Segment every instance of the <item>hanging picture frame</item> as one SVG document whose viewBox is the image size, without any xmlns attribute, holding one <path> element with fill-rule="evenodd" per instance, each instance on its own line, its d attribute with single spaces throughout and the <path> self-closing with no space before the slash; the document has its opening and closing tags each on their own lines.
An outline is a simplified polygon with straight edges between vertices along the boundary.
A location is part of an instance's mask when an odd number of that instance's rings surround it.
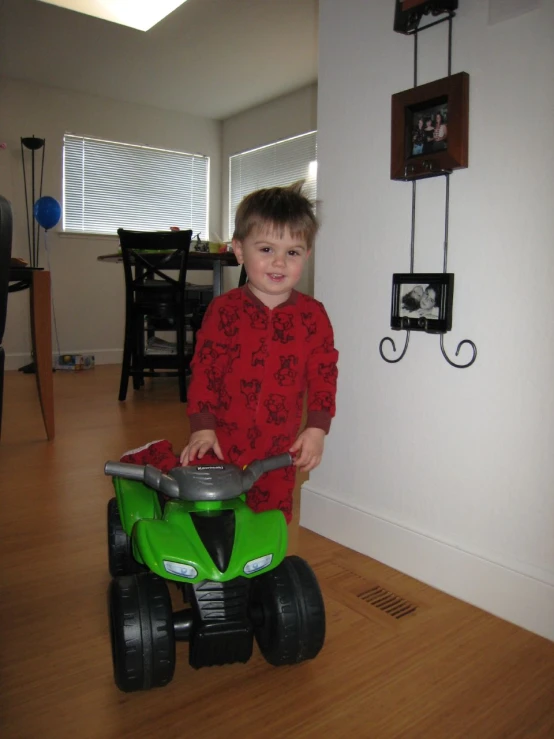
<svg viewBox="0 0 554 739">
<path fill-rule="evenodd" d="M 431 14 L 433 16 L 439 16 L 447 13 L 453 15 L 458 6 L 458 0 L 395 0 L 394 31 L 404 34 L 411 34 L 417 31 L 423 15 Z"/>
<path fill-rule="evenodd" d="M 393 275 L 391 303 L 391 328 L 395 330 L 408 330 L 423 331 L 429 333 L 446 333 L 452 329 L 452 314 L 454 283 L 454 273 L 404 273 Z"/>
<path fill-rule="evenodd" d="M 463 72 L 394 94 L 391 99 L 391 180 L 413 180 L 445 174 L 468 166 L 469 92 L 469 75 Z"/>
</svg>

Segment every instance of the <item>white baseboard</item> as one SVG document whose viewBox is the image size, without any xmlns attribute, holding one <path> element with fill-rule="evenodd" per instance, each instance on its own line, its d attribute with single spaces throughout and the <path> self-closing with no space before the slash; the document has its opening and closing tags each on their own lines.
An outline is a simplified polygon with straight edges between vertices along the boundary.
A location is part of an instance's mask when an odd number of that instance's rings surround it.
<svg viewBox="0 0 554 739">
<path fill-rule="evenodd" d="M 62 352 L 65 354 L 72 354 L 93 355 L 95 358 L 95 365 L 117 364 L 121 364 L 123 349 L 81 349 L 79 350 L 70 350 Z M 26 353 L 12 353 L 6 354 L 5 361 L 5 370 L 16 370 L 25 365 L 31 362 L 31 355 Z M 57 356 L 57 352 L 53 354 L 53 366 Z"/>
<path fill-rule="evenodd" d="M 302 487 L 300 525 L 387 565 L 435 588 L 546 638 L 554 642 L 554 585 L 507 566 L 435 539 L 364 511 L 349 506 L 320 493 L 305 483 Z"/>
</svg>

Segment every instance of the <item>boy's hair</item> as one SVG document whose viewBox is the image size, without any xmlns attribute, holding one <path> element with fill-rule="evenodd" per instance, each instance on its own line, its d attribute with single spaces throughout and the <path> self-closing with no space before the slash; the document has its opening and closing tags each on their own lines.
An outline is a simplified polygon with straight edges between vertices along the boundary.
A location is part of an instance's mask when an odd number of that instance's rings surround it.
<svg viewBox="0 0 554 739">
<path fill-rule="evenodd" d="M 409 312 L 412 312 L 416 310 L 420 307 L 420 302 L 409 293 L 402 297 L 402 305 L 403 309 Z"/>
<path fill-rule="evenodd" d="M 242 241 L 248 237 L 254 226 L 274 228 L 281 231 L 287 226 L 293 238 L 300 236 L 305 239 L 308 249 L 313 247 L 319 224 L 314 212 L 314 207 L 310 200 L 302 194 L 302 187 L 305 181 L 299 181 L 285 187 L 274 187 L 261 189 L 251 193 L 243 198 L 236 211 L 233 238 Z"/>
</svg>

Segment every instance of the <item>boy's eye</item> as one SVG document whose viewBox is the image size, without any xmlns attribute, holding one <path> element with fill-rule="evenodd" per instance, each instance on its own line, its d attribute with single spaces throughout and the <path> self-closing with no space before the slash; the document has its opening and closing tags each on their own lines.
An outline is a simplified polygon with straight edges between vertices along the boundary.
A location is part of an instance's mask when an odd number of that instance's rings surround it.
<svg viewBox="0 0 554 739">
<path fill-rule="evenodd" d="M 268 253 L 270 251 L 270 247 L 269 247 L 265 246 L 267 247 L 263 247 L 259 250 L 265 253 Z"/>
<path fill-rule="evenodd" d="M 290 256 L 298 256 L 299 254 L 299 252 L 295 250 L 290 250 L 289 253 Z"/>
</svg>

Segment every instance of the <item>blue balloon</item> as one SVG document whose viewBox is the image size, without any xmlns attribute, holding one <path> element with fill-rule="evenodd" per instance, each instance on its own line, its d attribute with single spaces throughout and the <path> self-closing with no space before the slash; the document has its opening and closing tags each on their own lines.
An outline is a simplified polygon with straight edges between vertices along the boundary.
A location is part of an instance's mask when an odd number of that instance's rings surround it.
<svg viewBox="0 0 554 739">
<path fill-rule="evenodd" d="M 55 198 L 48 196 L 43 196 L 35 202 L 33 211 L 35 219 L 46 231 L 56 225 L 60 219 L 61 215 L 61 207 L 59 203 Z"/>
</svg>

